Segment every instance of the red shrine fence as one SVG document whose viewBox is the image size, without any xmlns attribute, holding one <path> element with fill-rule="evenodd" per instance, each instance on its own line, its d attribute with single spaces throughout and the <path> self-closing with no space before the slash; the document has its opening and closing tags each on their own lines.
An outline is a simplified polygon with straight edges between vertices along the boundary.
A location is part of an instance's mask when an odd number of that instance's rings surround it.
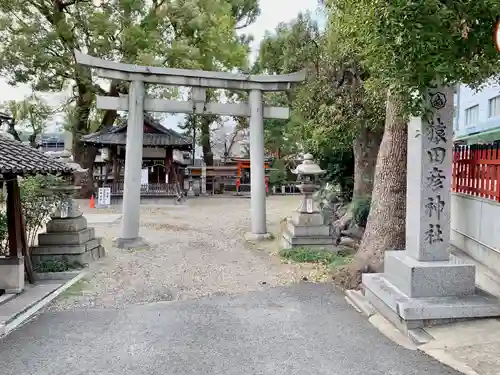
<svg viewBox="0 0 500 375">
<path fill-rule="evenodd" d="M 454 148 L 453 159 L 453 168 L 452 191 L 485 198 L 500 202 L 500 144 L 490 144 L 488 145 L 459 145 Z"/>
</svg>

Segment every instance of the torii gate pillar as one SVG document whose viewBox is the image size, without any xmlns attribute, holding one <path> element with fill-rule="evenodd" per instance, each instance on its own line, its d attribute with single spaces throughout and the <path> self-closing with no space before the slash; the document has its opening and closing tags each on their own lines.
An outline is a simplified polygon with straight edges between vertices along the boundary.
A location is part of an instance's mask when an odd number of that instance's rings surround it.
<svg viewBox="0 0 500 375">
<path fill-rule="evenodd" d="M 260 240 L 270 236 L 267 234 L 266 223 L 266 198 L 264 156 L 264 135 L 263 112 L 263 98 L 261 90 L 254 89 L 250 91 L 249 99 L 250 111 L 250 142 L 251 204 L 251 233 L 247 234 L 248 239 Z"/>
<path fill-rule="evenodd" d="M 124 181 L 123 204 L 121 228 L 121 236 L 115 240 L 115 246 L 119 248 L 135 248 L 142 247 L 147 245 L 143 238 L 139 236 L 140 220 L 141 168 L 142 170 L 143 146 L 144 106 L 145 92 L 144 82 L 139 80 L 135 80 L 130 83 L 128 99 L 128 105 L 129 109 L 127 127 L 127 133 Z"/>
</svg>

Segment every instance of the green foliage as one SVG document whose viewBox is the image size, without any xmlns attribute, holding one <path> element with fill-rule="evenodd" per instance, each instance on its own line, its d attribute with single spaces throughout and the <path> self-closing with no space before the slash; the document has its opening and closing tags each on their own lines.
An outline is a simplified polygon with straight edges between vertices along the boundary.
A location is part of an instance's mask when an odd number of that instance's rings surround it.
<svg viewBox="0 0 500 375">
<path fill-rule="evenodd" d="M 2 110 L 10 114 L 13 119 L 13 121 L 8 124 L 8 132 L 14 136 L 17 140 L 21 141 L 21 131 L 26 128 L 29 132 L 28 140 L 33 147 L 36 145 L 36 137 L 43 132 L 47 120 L 55 113 L 55 109 L 49 105 L 35 93 L 33 93 L 20 101 L 10 100 L 2 105 Z"/>
<path fill-rule="evenodd" d="M 301 248 L 284 249 L 280 251 L 280 256 L 291 261 L 299 263 L 317 263 L 325 265 L 329 267 L 335 267 L 343 265 L 349 262 L 351 258 L 349 254 L 340 252 L 336 253 L 330 251 L 319 249 L 315 249 L 300 247 Z"/>
<path fill-rule="evenodd" d="M 7 249 L 8 237 L 8 222 L 6 212 L 2 210 L 0 210 L 0 254 L 5 254 Z"/>
<path fill-rule="evenodd" d="M 352 149 L 344 150 L 338 150 L 332 147 L 333 148 L 328 148 L 317 151 L 319 156 L 319 164 L 322 169 L 327 170 L 323 180 L 339 186 L 340 190 L 341 200 L 348 201 L 351 199 L 354 185 L 354 156 Z"/>
<path fill-rule="evenodd" d="M 280 186 L 285 182 L 287 181 L 286 165 L 284 161 L 281 159 L 276 158 L 273 163 L 271 169 L 276 169 L 270 172 L 269 178 L 269 182 L 271 186 L 275 185 Z"/>
<path fill-rule="evenodd" d="M 371 73 L 371 80 L 384 87 L 389 87 L 399 95 L 407 110 L 417 113 L 421 107 L 421 94 L 438 78 L 447 84 L 452 85 L 458 82 L 477 85 L 481 83 L 487 78 L 499 72 L 500 60 L 492 39 L 493 29 L 497 16 L 500 12 L 500 2 L 493 0 L 476 1 L 472 0 L 450 1 L 433 0 L 411 1 L 389 0 L 327 0 L 331 49 L 336 49 L 359 56 L 361 62 Z"/>
<path fill-rule="evenodd" d="M 352 201 L 352 205 L 353 219 L 356 224 L 361 227 L 366 227 L 366 225 L 370 209 L 371 200 L 371 196 L 367 197 L 360 197 Z"/>
<path fill-rule="evenodd" d="M 127 63 L 184 68 L 231 71 L 235 68 L 247 71 L 250 37 L 237 34 L 238 30 L 253 22 L 260 12 L 257 0 L 181 0 L 177 1 L 147 0 L 65 1 L 41 0 L 27 3 L 17 0 L 0 0 L 0 73 L 13 84 L 28 83 L 37 91 L 60 90 L 67 85 L 72 85 L 73 96 L 66 112 L 78 144 L 80 135 L 112 126 L 117 117 L 116 111 L 96 111 L 95 106 L 95 95 L 117 96 L 128 92 L 128 84 L 113 80 L 110 85 L 102 86 L 90 69 L 76 64 L 73 51 L 78 50 L 103 58 Z M 159 97 L 178 95 L 178 89 L 151 87 L 148 94 Z M 86 166 L 93 163 L 93 155 L 87 158 L 81 148 L 75 146 L 75 161 L 84 161 Z"/>
<path fill-rule="evenodd" d="M 352 148 L 354 139 L 360 128 L 379 128 L 383 127 L 385 99 L 380 89 L 365 90 L 364 81 L 368 75 L 354 54 L 344 54 L 330 47 L 330 34 L 320 32 L 317 23 L 307 13 L 298 15 L 296 19 L 289 23 L 279 25 L 273 33 L 267 33 L 261 44 L 259 59 L 254 67 L 256 71 L 283 74 L 304 69 L 308 71 L 307 80 L 302 84 L 298 85 L 286 95 L 275 96 L 274 99 L 281 102 L 272 104 L 290 105 L 293 110 L 292 120 L 288 122 L 266 120 L 265 125 L 268 136 L 267 145 L 276 145 L 268 148 L 281 149 L 283 140 L 288 140 L 288 147 L 284 148 L 287 153 L 306 150 L 321 159 L 331 159 L 332 153 L 349 152 Z"/>
<path fill-rule="evenodd" d="M 61 201 L 62 197 L 49 191 L 49 187 L 58 185 L 62 182 L 61 178 L 54 176 L 49 176 L 37 175 L 22 179 L 20 183 L 20 187 L 22 210 L 25 219 L 26 229 L 26 233 L 28 244 L 33 244 L 38 232 L 50 219 L 50 215 Z"/>
<path fill-rule="evenodd" d="M 45 260 L 37 264 L 36 269 L 35 267 L 35 272 L 41 273 L 56 272 L 63 272 L 68 271 L 74 269 L 70 264 L 62 260 L 52 259 L 48 260 Z"/>
<path fill-rule="evenodd" d="M 297 18 L 288 23 L 280 23 L 273 33 L 267 31 L 260 45 L 259 56 L 255 69 L 272 73 L 279 72 L 291 72 L 300 70 L 308 66 L 314 67 L 318 62 L 319 52 L 318 40 L 320 39 L 320 33 L 317 23 L 313 21 L 309 13 L 299 13 Z"/>
</svg>

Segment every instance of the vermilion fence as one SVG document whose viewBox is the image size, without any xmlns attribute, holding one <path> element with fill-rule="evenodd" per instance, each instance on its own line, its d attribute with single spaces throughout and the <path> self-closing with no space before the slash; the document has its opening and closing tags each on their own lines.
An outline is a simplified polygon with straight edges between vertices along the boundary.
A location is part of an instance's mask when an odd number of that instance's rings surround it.
<svg viewBox="0 0 500 375">
<path fill-rule="evenodd" d="M 493 145 L 471 145 L 467 146 L 461 145 L 455 147 L 453 155 L 453 169 L 452 190 L 458 192 L 466 194 L 495 200 L 500 202 L 500 155 L 499 144 Z"/>
</svg>

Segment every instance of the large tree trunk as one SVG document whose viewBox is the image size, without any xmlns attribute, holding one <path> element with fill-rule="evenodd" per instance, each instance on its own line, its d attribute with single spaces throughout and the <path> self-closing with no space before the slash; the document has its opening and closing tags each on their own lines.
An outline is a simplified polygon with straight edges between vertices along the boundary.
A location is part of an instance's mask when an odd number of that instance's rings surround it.
<svg viewBox="0 0 500 375">
<path fill-rule="evenodd" d="M 201 132 L 200 137 L 204 161 L 207 166 L 212 166 L 214 163 L 214 159 L 211 145 L 211 141 L 210 126 L 212 122 L 212 116 L 205 116 L 200 119 L 200 128 Z"/>
<path fill-rule="evenodd" d="M 370 197 L 372 193 L 376 166 L 378 153 L 384 132 L 383 129 L 377 130 L 373 130 L 365 127 L 361 129 L 355 140 L 353 149 L 354 153 L 354 176 L 353 201 L 360 198 L 366 197 Z"/>
<path fill-rule="evenodd" d="M 359 132 L 353 144 L 354 162 L 354 185 L 353 189 L 352 202 L 356 202 L 359 198 L 370 197 L 372 193 L 378 152 L 384 131 L 381 129 L 375 130 L 364 127 Z M 349 228 L 353 219 L 353 204 L 350 204 L 345 214 L 333 223 L 333 229 L 334 233 L 337 238 L 341 238 L 341 232 Z"/>
<path fill-rule="evenodd" d="M 84 168 L 88 169 L 86 183 L 81 189 L 80 194 L 82 198 L 88 198 L 95 193 L 93 180 L 95 159 L 98 151 L 97 147 L 89 144 L 85 145 L 81 140 L 81 137 L 89 132 L 89 118 L 94 95 L 93 89 L 88 86 L 88 82 L 91 82 L 89 72 L 85 71 L 81 73 L 88 81 L 82 80 L 84 83 L 77 84 L 78 94 L 76 105 L 76 117 L 72 128 L 73 134 L 73 152 L 74 160 Z M 114 123 L 117 117 L 117 112 L 113 110 L 107 110 L 104 115 L 98 130 L 102 130 L 111 127 Z M 109 96 L 118 96 L 119 92 L 119 83 L 116 81 L 112 81 L 110 89 Z"/>
<path fill-rule="evenodd" d="M 343 288 L 355 288 L 361 283 L 361 272 L 376 272 L 381 271 L 383 264 L 383 255 L 386 250 L 403 250 L 405 242 L 406 194 L 407 135 L 407 119 L 403 114 L 400 100 L 388 92 L 385 129 L 379 151 L 377 160 L 370 212 L 365 232 L 359 249 L 352 264 L 341 270 L 333 277 Z"/>
</svg>

